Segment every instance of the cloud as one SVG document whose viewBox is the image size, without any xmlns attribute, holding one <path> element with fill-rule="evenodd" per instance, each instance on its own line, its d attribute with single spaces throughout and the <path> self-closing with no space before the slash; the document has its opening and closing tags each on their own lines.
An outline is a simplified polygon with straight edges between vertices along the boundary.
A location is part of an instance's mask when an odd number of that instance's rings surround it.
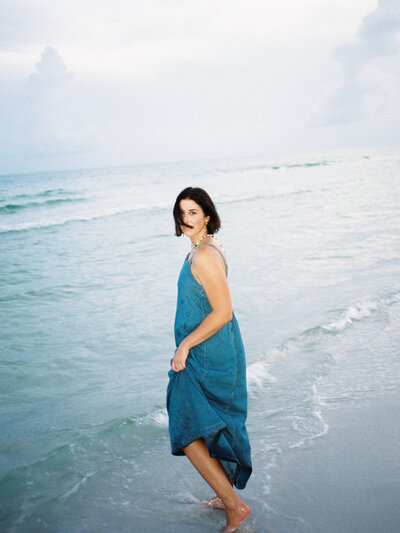
<svg viewBox="0 0 400 533">
<path fill-rule="evenodd" d="M 380 0 L 377 9 L 365 17 L 358 32 L 356 41 L 348 45 L 337 48 L 334 55 L 341 61 L 343 69 L 343 78 L 342 82 L 328 90 L 315 109 L 311 125 L 316 126 L 351 123 L 366 119 L 376 114 L 389 112 L 400 115 L 400 5 L 398 0 Z"/>
<path fill-rule="evenodd" d="M 7 101 L 10 106 L 6 117 L 7 129 L 3 134 L 2 143 L 9 155 L 21 158 L 37 157 L 86 152 L 95 149 L 99 139 L 93 128 L 77 119 L 78 112 L 75 105 L 75 90 L 73 76 L 68 70 L 63 60 L 55 48 L 48 46 L 43 51 L 39 60 L 35 65 L 35 70 L 22 86 L 9 86 L 9 92 L 16 88 L 14 96 L 8 95 Z"/>
</svg>

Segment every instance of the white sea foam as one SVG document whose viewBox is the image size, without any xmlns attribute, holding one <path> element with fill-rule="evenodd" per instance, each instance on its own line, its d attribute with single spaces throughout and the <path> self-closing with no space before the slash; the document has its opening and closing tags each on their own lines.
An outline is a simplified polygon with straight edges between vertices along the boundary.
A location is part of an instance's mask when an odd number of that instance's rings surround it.
<svg viewBox="0 0 400 533">
<path fill-rule="evenodd" d="M 310 337 L 302 334 L 297 337 L 289 339 L 283 344 L 281 346 L 270 349 L 256 361 L 247 367 L 247 381 L 250 392 L 254 392 L 258 389 L 263 387 L 269 383 L 275 382 L 278 379 L 270 373 L 270 366 L 276 361 L 280 359 L 285 358 L 292 354 L 299 352 L 301 348 L 305 343 L 310 342 Z"/>
<path fill-rule="evenodd" d="M 150 423 L 154 423 L 159 426 L 165 428 L 163 427 L 168 427 L 168 416 L 167 412 L 165 408 L 163 408 L 147 416 L 147 420 L 148 419 Z"/>
<path fill-rule="evenodd" d="M 90 472 L 82 477 L 73 487 L 62 495 L 63 498 L 67 498 L 78 491 L 82 486 L 86 484 L 89 478 L 93 476 L 97 472 Z"/>
<path fill-rule="evenodd" d="M 322 326 L 323 329 L 329 332 L 341 332 L 355 322 L 371 316 L 375 311 L 377 311 L 381 304 L 381 302 L 377 300 L 378 301 L 369 301 L 357 303 L 349 306 L 342 314 L 339 318 L 328 323 Z"/>
<path fill-rule="evenodd" d="M 400 292 L 395 292 L 391 294 L 392 295 L 379 297 L 375 299 L 369 300 L 368 299 L 357 303 L 352 304 L 336 319 L 322 326 L 322 328 L 328 332 L 337 333 L 344 330 L 355 322 L 357 322 L 369 317 L 375 313 L 383 310 L 388 306 L 392 305 L 400 300 Z"/>
<path fill-rule="evenodd" d="M 269 373 L 267 367 L 266 362 L 262 360 L 258 360 L 247 367 L 247 382 L 249 386 L 261 387 L 265 383 L 276 381 L 276 378 Z"/>
<path fill-rule="evenodd" d="M 150 425 L 164 428 L 168 426 L 168 416 L 166 408 L 157 409 L 157 410 L 135 420 L 136 423 L 140 425 Z"/>
<path fill-rule="evenodd" d="M 292 449 L 296 448 L 303 447 L 313 440 L 321 437 L 327 433 L 329 428 L 328 423 L 324 419 L 322 415 L 322 411 L 325 404 L 318 392 L 317 385 L 315 382 L 312 386 L 313 402 L 313 408 L 311 416 L 317 424 L 313 424 L 313 431 L 308 435 L 304 437 L 301 437 L 299 441 L 289 446 Z"/>
</svg>

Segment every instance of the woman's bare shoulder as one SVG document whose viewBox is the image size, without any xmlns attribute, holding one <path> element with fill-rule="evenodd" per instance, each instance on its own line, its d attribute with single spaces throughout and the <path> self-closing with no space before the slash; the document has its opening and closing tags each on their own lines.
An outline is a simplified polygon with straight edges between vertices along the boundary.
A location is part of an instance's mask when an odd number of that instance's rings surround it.
<svg viewBox="0 0 400 533">
<path fill-rule="evenodd" d="M 213 268 L 219 268 L 222 264 L 225 270 L 224 262 L 221 253 L 225 258 L 225 253 L 223 247 L 214 242 L 212 243 L 207 243 L 199 247 L 199 248 L 193 258 L 193 263 L 196 269 Z"/>
</svg>

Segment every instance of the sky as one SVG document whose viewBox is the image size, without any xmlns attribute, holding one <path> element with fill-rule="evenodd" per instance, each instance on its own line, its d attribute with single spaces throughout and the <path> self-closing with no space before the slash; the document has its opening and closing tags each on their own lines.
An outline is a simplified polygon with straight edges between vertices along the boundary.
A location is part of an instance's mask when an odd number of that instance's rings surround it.
<svg viewBox="0 0 400 533">
<path fill-rule="evenodd" d="M 243 156 L 275 156 L 347 148 L 400 145 L 400 1 L 394 0 L 141 0 L 0 0 L 0 174 L 20 172 L 110 166 Z"/>
</svg>

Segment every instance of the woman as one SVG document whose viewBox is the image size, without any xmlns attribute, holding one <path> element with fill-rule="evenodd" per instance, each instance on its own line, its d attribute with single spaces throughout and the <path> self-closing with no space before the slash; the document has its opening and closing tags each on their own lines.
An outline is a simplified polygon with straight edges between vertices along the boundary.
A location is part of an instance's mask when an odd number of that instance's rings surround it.
<svg viewBox="0 0 400 533">
<path fill-rule="evenodd" d="M 176 455 L 186 455 L 217 495 L 205 504 L 226 511 L 225 533 L 236 531 L 239 525 L 250 514 L 250 509 L 234 491 L 233 485 L 239 489 L 244 488 L 251 473 L 250 445 L 245 425 L 247 405 L 245 354 L 238 324 L 233 313 L 227 277 L 227 267 L 225 253 L 221 245 L 214 235 L 220 229 L 220 219 L 211 198 L 204 189 L 188 187 L 177 196 L 173 212 L 177 237 L 184 234 L 191 239 L 192 249 L 185 259 L 178 282 L 178 297 L 175 321 L 175 337 L 177 349 L 173 358 L 167 394 L 167 404 L 172 453 Z"/>
</svg>

